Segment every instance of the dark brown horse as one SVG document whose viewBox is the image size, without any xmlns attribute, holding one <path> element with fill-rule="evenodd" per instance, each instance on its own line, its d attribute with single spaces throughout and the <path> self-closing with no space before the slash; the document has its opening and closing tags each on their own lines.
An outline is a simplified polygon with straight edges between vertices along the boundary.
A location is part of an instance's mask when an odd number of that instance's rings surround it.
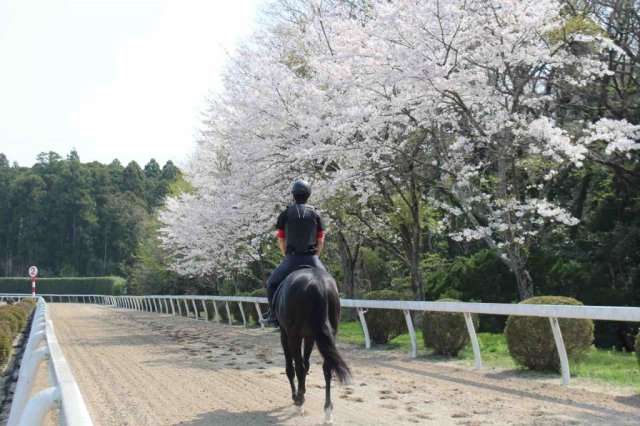
<svg viewBox="0 0 640 426">
<path fill-rule="evenodd" d="M 335 339 L 340 319 L 340 302 L 336 284 L 332 276 L 324 270 L 316 268 L 303 268 L 293 272 L 282 282 L 274 299 L 274 308 L 281 330 L 281 339 L 286 361 L 286 372 L 291 386 L 293 402 L 298 406 L 304 405 L 305 379 L 309 369 L 309 358 L 315 342 L 324 359 L 323 370 L 326 384 L 325 415 L 325 423 L 331 423 L 333 407 L 330 394 L 331 379 L 334 374 L 340 384 L 348 382 L 351 374 L 347 365 L 336 348 Z M 294 379 L 297 375 L 298 384 L 297 391 Z M 301 350 L 304 341 L 304 354 Z"/>
</svg>

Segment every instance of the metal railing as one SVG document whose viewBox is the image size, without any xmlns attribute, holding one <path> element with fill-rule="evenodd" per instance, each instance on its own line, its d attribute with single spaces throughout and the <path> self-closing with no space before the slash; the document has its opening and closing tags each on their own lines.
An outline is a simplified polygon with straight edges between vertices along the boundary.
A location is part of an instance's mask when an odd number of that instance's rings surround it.
<svg viewBox="0 0 640 426">
<path fill-rule="evenodd" d="M 57 409 L 59 423 L 72 426 L 91 425 L 92 421 L 79 388 L 68 365 L 58 342 L 49 314 L 47 305 L 43 298 L 39 297 L 36 306 L 30 333 L 24 353 L 7 425 L 11 426 L 20 425 L 37 425 L 42 424 L 46 415 L 50 410 Z M 38 369 L 41 363 L 48 360 L 49 379 L 51 386 L 31 397 L 34 383 Z M 30 296 L 20 295 L 10 295 L 19 299 Z M 3 295 L 0 300 L 4 300 L 7 296 Z"/>
<path fill-rule="evenodd" d="M 472 320 L 472 314 L 506 315 L 544 317 L 549 319 L 560 361 L 563 384 L 570 384 L 570 373 L 568 359 L 558 320 L 560 318 L 636 322 L 640 322 L 640 308 L 631 307 L 511 304 L 496 304 L 484 303 L 363 300 L 340 299 L 342 308 L 355 308 L 362 326 L 366 348 L 372 348 L 365 315 L 368 309 L 386 309 L 403 311 L 412 347 L 412 357 L 418 356 L 416 335 L 410 311 L 423 311 L 460 313 L 464 315 L 474 355 L 474 365 L 476 369 L 482 368 L 482 360 L 479 343 Z M 226 311 L 229 324 L 232 324 L 229 303 L 238 303 L 244 326 L 249 326 L 242 303 L 249 303 L 254 305 L 259 317 L 263 315 L 259 304 L 267 304 L 267 299 L 263 297 L 235 296 L 198 296 L 194 295 L 178 296 L 151 295 L 147 296 L 102 296 L 92 295 L 93 299 L 107 305 L 130 309 L 190 317 L 192 313 L 195 320 L 208 321 L 210 316 L 206 301 L 223 303 Z M 84 298 L 86 303 L 88 295 L 42 295 L 49 297 L 56 297 L 70 301 L 76 298 Z M 216 303 L 212 303 L 212 316 L 218 323 L 222 320 Z"/>
</svg>

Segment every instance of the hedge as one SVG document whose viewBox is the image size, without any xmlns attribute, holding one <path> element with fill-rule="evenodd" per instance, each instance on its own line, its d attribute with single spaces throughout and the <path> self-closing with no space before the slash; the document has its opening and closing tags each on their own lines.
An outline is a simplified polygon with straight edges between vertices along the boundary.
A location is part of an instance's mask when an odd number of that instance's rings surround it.
<svg viewBox="0 0 640 426">
<path fill-rule="evenodd" d="M 11 354 L 13 338 L 26 326 L 28 317 L 35 308 L 35 300 L 30 298 L 24 299 L 20 302 L 14 305 L 6 305 L 0 306 L 0 367 L 3 367 L 8 361 Z"/>
<path fill-rule="evenodd" d="M 14 313 L 12 313 L 5 309 L 4 310 L 5 306 L 0 306 L 0 320 L 6 321 L 10 328 L 12 334 L 12 338 L 19 333 L 20 328 L 19 324 L 19 320 Z"/>
<path fill-rule="evenodd" d="M 11 354 L 13 335 L 11 328 L 8 322 L 4 320 L 0 320 L 0 367 L 2 367 L 6 364 L 9 359 Z"/>
<path fill-rule="evenodd" d="M 36 283 L 37 289 L 37 293 L 44 294 L 85 294 L 118 295 L 122 294 L 126 281 L 122 277 L 77 277 L 55 278 L 39 278 Z M 0 278 L 0 293 L 6 293 L 27 294 L 31 293 L 31 282 L 29 277 L 11 277 L 9 278 Z"/>
<path fill-rule="evenodd" d="M 0 311 L 8 312 L 16 318 L 18 322 L 18 330 L 20 330 L 26 325 L 28 317 L 28 313 L 22 308 L 16 304 L 17 305 L 8 305 L 0 306 Z"/>
</svg>

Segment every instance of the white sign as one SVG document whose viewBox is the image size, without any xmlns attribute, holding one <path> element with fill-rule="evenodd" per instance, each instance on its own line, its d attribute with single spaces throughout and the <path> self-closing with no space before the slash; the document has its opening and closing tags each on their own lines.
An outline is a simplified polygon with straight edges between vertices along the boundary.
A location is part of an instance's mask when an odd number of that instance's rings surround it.
<svg viewBox="0 0 640 426">
<path fill-rule="evenodd" d="M 31 266 L 29 269 L 29 275 L 32 277 L 36 277 L 38 273 L 38 270 L 36 266 Z"/>
</svg>

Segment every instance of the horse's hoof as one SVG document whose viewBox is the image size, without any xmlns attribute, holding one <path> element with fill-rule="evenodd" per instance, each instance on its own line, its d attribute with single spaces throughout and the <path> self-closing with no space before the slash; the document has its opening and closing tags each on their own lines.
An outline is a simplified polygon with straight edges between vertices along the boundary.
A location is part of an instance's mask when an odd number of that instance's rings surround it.
<svg viewBox="0 0 640 426">
<path fill-rule="evenodd" d="M 332 407 L 330 408 L 326 408 L 325 411 L 325 415 L 324 424 L 333 424 L 332 413 Z"/>
</svg>

